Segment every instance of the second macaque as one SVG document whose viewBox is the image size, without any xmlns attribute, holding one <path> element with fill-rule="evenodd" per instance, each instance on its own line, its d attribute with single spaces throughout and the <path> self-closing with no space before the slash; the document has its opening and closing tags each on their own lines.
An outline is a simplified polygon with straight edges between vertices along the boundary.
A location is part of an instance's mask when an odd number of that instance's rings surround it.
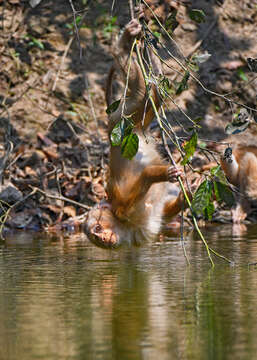
<svg viewBox="0 0 257 360">
<path fill-rule="evenodd" d="M 228 148 L 225 151 L 224 156 L 221 157 L 221 166 L 230 183 L 237 187 L 238 191 L 236 198 L 236 206 L 232 210 L 232 219 L 233 223 L 241 223 L 251 211 L 251 205 L 257 205 L 257 146 L 237 145 L 234 149 Z"/>
<path fill-rule="evenodd" d="M 110 157 L 108 183 L 106 191 L 109 199 L 97 205 L 89 212 L 86 227 L 86 232 L 91 240 L 98 245 L 106 247 L 117 247 L 123 243 L 136 244 L 140 243 L 145 239 L 153 238 L 159 234 L 163 225 L 171 221 L 180 211 L 184 202 L 183 196 L 180 192 L 178 186 L 174 184 L 182 173 L 179 168 L 170 166 L 163 161 L 157 151 L 154 142 L 147 134 L 147 128 L 155 115 L 148 99 L 148 93 L 142 73 L 135 53 L 133 53 L 130 60 L 131 47 L 135 37 L 140 38 L 141 26 L 138 20 L 134 19 L 126 27 L 120 39 L 114 56 L 115 68 L 124 78 L 124 82 L 128 84 L 126 99 L 121 101 L 117 110 L 110 114 L 109 121 Z M 114 127 L 121 120 L 122 116 L 130 117 L 134 125 L 133 131 L 139 137 L 139 150 L 132 160 L 122 157 L 121 146 L 113 146 L 111 142 L 111 135 Z M 161 71 L 160 62 L 151 52 L 149 55 L 152 68 L 157 76 Z M 151 94 L 158 110 L 160 101 L 155 85 L 152 85 Z M 110 103 L 110 91 L 107 91 L 107 98 Z M 129 68 L 129 76 L 126 80 Z"/>
</svg>

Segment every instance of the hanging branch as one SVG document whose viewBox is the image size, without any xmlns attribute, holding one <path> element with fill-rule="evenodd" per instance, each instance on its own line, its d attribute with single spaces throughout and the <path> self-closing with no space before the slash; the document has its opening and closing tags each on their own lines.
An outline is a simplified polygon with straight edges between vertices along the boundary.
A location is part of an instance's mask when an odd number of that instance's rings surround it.
<svg viewBox="0 0 257 360">
<path fill-rule="evenodd" d="M 191 202 L 183 184 L 181 177 L 179 175 L 178 180 L 181 190 L 182 191 L 187 204 L 191 211 L 194 227 L 203 243 L 206 249 L 211 266 L 214 267 L 214 263 L 211 254 L 211 252 L 217 256 L 231 263 L 233 262 L 221 255 L 209 247 L 199 227 L 195 216 L 192 210 Z M 148 89 L 150 84 L 149 82 L 149 78 L 146 72 L 143 62 L 139 47 L 138 40 L 135 40 L 135 47 L 137 55 L 138 62 L 142 72 L 144 78 L 146 89 Z M 170 137 L 168 131 L 163 127 L 161 118 L 158 112 L 154 101 L 152 96 L 148 90 L 148 99 L 151 104 L 159 125 L 163 138 L 165 134 Z M 176 164 L 171 154 L 170 150 L 166 147 L 167 152 L 170 160 L 172 164 L 176 167 Z M 134 16 L 132 0 L 129 0 L 130 9 L 131 13 L 131 18 L 135 17 Z M 183 69 L 187 69 L 184 66 Z M 133 45 L 134 48 L 134 42 Z"/>
<path fill-rule="evenodd" d="M 225 101 L 231 104 L 235 104 L 242 107 L 254 112 L 257 112 L 257 109 L 251 107 L 231 99 L 224 95 L 208 89 L 205 86 L 190 70 L 187 66 L 182 63 L 176 56 L 174 56 L 164 44 L 159 42 L 159 43 L 162 47 L 173 60 L 185 71 L 189 73 L 192 78 L 205 92 L 210 94 L 221 98 Z M 165 28 L 161 23 L 158 18 L 155 14 L 154 12 L 145 0 L 141 0 L 145 5 L 151 12 L 155 19 L 158 24 L 167 36 L 175 45 L 181 54 L 181 51 L 178 45 L 175 41 L 170 35 Z M 182 56 L 185 60 L 185 58 L 182 53 Z"/>
</svg>

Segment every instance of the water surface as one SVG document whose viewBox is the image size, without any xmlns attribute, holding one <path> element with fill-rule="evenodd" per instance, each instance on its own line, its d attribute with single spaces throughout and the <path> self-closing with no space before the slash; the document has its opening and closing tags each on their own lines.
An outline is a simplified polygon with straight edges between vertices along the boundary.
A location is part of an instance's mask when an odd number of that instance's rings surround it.
<svg viewBox="0 0 257 360">
<path fill-rule="evenodd" d="M 52 237 L 36 234 L 20 233 L 10 237 L 0 247 L 0 360 L 69 359 L 117 359 L 121 360 L 140 359 L 148 360 L 193 359 L 257 359 L 257 267 L 246 265 L 257 261 L 257 226 L 251 226 L 239 231 L 227 226 L 210 226 L 205 232 L 209 245 L 234 261 L 237 266 L 231 266 L 217 258 L 215 268 L 211 269 L 204 247 L 195 234 L 189 232 L 186 236 L 186 250 L 191 262 L 191 266 L 187 266 L 179 238 L 175 237 L 163 242 L 149 243 L 137 248 L 126 248 L 118 250 L 104 250 L 90 244 L 83 234 L 64 237 L 60 236 Z"/>
</svg>

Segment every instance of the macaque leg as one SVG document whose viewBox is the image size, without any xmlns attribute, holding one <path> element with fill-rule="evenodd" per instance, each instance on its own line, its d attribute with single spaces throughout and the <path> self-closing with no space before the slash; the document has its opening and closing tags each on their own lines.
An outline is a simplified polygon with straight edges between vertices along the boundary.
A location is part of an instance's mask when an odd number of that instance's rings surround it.
<svg viewBox="0 0 257 360">
<path fill-rule="evenodd" d="M 151 186 L 155 183 L 163 182 L 168 181 L 173 182 L 177 181 L 177 176 L 181 176 L 182 170 L 178 168 L 172 166 L 164 165 L 152 165 L 146 167 L 138 178 L 127 192 L 127 196 L 123 196 L 119 193 L 114 194 L 112 204 L 113 211 L 117 217 L 122 218 L 125 213 L 136 203 L 145 197 Z"/>
<path fill-rule="evenodd" d="M 184 198 L 182 193 L 180 193 L 177 197 L 177 198 L 166 203 L 164 207 L 163 214 L 163 218 L 166 223 L 167 223 L 173 219 L 182 209 L 184 204 Z M 186 208 L 186 205 L 185 206 Z"/>
<path fill-rule="evenodd" d="M 188 207 L 188 205 L 185 199 L 184 200 L 184 195 L 182 191 L 180 191 L 179 195 L 174 199 L 170 201 L 166 202 L 165 207 L 164 205 L 163 216 L 164 220 L 166 223 L 170 222 L 184 207 L 184 209 Z M 198 187 L 202 178 L 199 177 L 190 188 L 190 191 L 187 191 L 187 195 L 191 201 L 192 198 L 192 192 L 194 192 Z M 181 177 L 185 174 L 182 174 L 182 169 L 178 168 L 179 174 Z M 172 173 L 169 175 L 172 176 Z"/>
<path fill-rule="evenodd" d="M 150 103 L 145 106 L 148 96 L 148 92 L 146 89 L 145 81 L 140 67 L 137 61 L 137 57 L 134 53 L 130 54 L 135 37 L 141 33 L 141 26 L 137 19 L 133 19 L 125 28 L 123 35 L 121 37 L 114 55 L 115 65 L 123 76 L 125 82 L 128 82 L 128 91 L 125 99 L 122 99 L 117 110 L 109 116 L 109 136 L 111 133 L 113 128 L 120 120 L 124 116 L 130 116 L 135 126 L 141 125 L 143 118 L 144 122 L 143 128 L 146 128 L 152 120 L 154 116 L 154 112 Z M 112 76 L 114 69 L 112 68 L 108 78 L 107 89 L 107 102 L 110 106 L 110 101 Z M 159 107 L 159 100 L 157 92 L 154 86 L 153 87 L 152 95 L 157 108 Z M 161 67 L 158 63 L 157 57 L 155 62 L 155 68 Z M 152 61 L 154 61 L 154 55 L 151 54 Z"/>
</svg>

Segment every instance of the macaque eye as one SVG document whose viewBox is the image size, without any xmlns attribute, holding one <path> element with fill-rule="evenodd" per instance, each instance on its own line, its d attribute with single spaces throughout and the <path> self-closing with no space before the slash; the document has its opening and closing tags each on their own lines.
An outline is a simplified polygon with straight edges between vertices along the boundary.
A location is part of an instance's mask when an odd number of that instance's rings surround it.
<svg viewBox="0 0 257 360">
<path fill-rule="evenodd" d="M 97 234 L 102 232 L 102 226 L 99 224 L 95 225 L 93 228 L 93 232 Z"/>
</svg>

